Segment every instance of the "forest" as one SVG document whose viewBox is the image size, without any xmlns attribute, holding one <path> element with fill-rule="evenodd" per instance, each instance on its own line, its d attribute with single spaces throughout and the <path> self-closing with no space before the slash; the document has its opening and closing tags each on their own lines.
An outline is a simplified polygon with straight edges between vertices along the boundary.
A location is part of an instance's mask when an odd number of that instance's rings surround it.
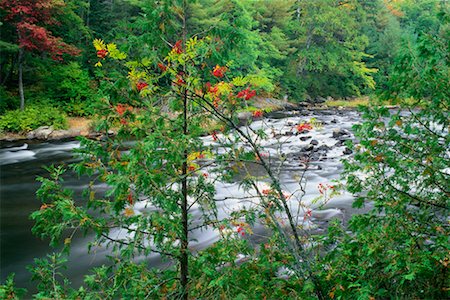
<svg viewBox="0 0 450 300">
<path fill-rule="evenodd" d="M 450 120 L 450 2 L 441 0 L 0 0 L 0 159 L 0 187 L 2 244 L 0 299 L 447 299 L 450 295 L 450 183 Z M 35 253 L 30 241 L 26 268 L 14 260 L 14 209 L 19 209 L 23 198 L 24 237 L 31 233 L 51 246 Z M 22 182 L 30 192 L 19 198 L 18 184 Z M 91 256 L 102 258 L 91 265 L 87 263 Z M 52 147 L 52 155 L 38 157 Z"/>
</svg>

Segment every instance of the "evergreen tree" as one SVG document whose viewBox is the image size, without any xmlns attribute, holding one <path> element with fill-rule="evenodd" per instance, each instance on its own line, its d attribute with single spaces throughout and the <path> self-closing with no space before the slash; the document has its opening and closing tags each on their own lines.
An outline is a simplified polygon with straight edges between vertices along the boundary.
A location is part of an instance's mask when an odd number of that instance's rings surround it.
<svg viewBox="0 0 450 300">
<path fill-rule="evenodd" d="M 368 42 L 367 37 L 360 34 L 357 16 L 359 5 L 357 1 L 308 0 L 295 2 L 296 15 L 292 22 L 291 37 L 295 51 L 290 55 L 288 67 L 285 71 L 285 82 L 296 97 L 303 100 L 306 95 L 313 97 L 318 96 L 327 96 L 340 97 L 358 95 L 363 87 L 374 88 L 374 82 L 371 75 L 375 70 L 368 68 L 362 60 L 368 55 L 364 52 Z"/>
</svg>

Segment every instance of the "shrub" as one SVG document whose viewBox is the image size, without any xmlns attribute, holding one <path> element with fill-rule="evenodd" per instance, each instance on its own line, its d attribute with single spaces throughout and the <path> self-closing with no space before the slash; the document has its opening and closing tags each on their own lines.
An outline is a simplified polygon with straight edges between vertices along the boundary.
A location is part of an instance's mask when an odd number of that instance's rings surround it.
<svg viewBox="0 0 450 300">
<path fill-rule="evenodd" d="M 442 26 L 438 36 L 423 32 L 414 48 L 405 50 L 396 63 L 390 84 L 391 88 L 386 96 L 398 100 L 402 107 L 401 111 L 391 112 L 385 108 L 365 108 L 363 124 L 354 125 L 355 135 L 361 143 L 354 147 L 355 154 L 353 160 L 346 162 L 347 189 L 358 196 L 353 206 L 360 207 L 369 202 L 375 207 L 366 214 L 353 216 L 349 223 L 350 233 L 338 226 L 331 227 L 328 241 L 331 249 L 320 268 L 331 298 L 352 299 L 390 298 L 401 299 L 447 299 L 449 289 L 448 273 L 450 246 L 448 242 L 449 230 L 448 214 L 450 207 L 449 175 L 450 165 L 449 147 L 450 143 L 449 128 L 450 87 L 448 79 L 449 69 L 449 51 L 448 47 L 449 27 Z M 411 101 L 404 102 L 405 97 L 415 99 L 420 108 L 410 107 Z M 448 23 L 449 15 L 442 14 L 442 24 Z"/>
<path fill-rule="evenodd" d="M 52 99 L 53 105 L 58 107 L 63 111 L 70 115 L 79 116 L 84 116 L 92 114 L 93 109 L 91 107 L 92 102 L 96 99 L 96 94 L 91 85 L 91 81 L 88 72 L 82 69 L 78 63 L 74 62 L 65 65 L 57 65 L 46 78 L 45 81 L 46 90 L 45 95 L 51 99 Z"/>
<path fill-rule="evenodd" d="M 8 91 L 2 86 L 0 86 L 0 100 L 1 98 L 0 105 L 0 114 L 2 114 L 9 110 L 13 109 L 18 108 L 18 100 Z"/>
<path fill-rule="evenodd" d="M 4 116 L 0 117 L 0 130 L 8 132 L 25 132 L 33 130 L 41 126 L 52 126 L 56 129 L 63 129 L 67 127 L 67 122 L 65 114 L 55 108 L 41 105 L 28 106 L 24 111 L 16 110 L 8 111 Z"/>
</svg>

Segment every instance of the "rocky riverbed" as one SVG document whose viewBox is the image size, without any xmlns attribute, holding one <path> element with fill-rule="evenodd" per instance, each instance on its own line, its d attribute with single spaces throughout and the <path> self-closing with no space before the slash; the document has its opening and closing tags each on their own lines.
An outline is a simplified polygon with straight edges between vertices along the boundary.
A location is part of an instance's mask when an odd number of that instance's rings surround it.
<svg viewBox="0 0 450 300">
<path fill-rule="evenodd" d="M 296 212 L 296 218 L 306 228 L 319 232 L 325 230 L 327 223 L 335 217 L 345 222 L 356 212 L 351 206 L 353 196 L 343 191 L 334 193 L 333 197 L 324 200 L 323 187 L 338 186 L 342 169 L 341 160 L 351 156 L 351 151 L 345 144 L 354 140 L 351 130 L 352 125 L 360 121 L 359 112 L 348 110 L 311 110 L 304 109 L 270 113 L 265 117 L 255 121 L 250 125 L 253 130 L 263 129 L 268 138 L 261 143 L 265 158 L 277 166 L 282 155 L 284 162 L 278 172 L 282 187 L 290 196 L 291 209 Z M 25 266 L 32 263 L 34 257 L 42 257 L 53 250 L 47 246 L 47 241 L 41 241 L 31 235 L 32 222 L 28 218 L 29 213 L 41 207 L 34 194 L 38 186 L 35 176 L 47 174 L 41 167 L 53 164 L 76 162 L 71 150 L 79 147 L 78 141 L 68 141 L 19 141 L 4 144 L 4 148 L 0 149 L 1 183 L 0 187 L 1 207 L 1 263 L 1 281 L 10 273 L 15 272 L 19 286 L 30 287 L 29 279 L 30 275 Z M 79 283 L 88 269 L 105 262 L 105 255 L 109 253 L 107 249 L 100 247 L 93 249 L 93 255 L 87 255 L 86 246 L 89 236 L 85 239 L 80 236 L 74 239 L 69 261 L 70 276 L 75 283 Z M 252 191 L 242 191 L 238 181 L 230 183 L 216 182 L 217 199 L 227 197 L 227 202 L 218 206 L 220 217 L 225 217 L 232 210 L 248 204 L 242 201 L 243 197 Z M 219 235 L 212 227 L 193 232 L 192 247 L 198 249 L 206 247 L 218 239 Z M 66 186 L 75 191 L 75 197 L 80 197 L 82 190 L 88 185 L 88 178 L 78 178 L 69 172 L 66 176 Z M 227 137 L 218 134 L 219 142 L 211 136 L 203 136 L 203 142 L 220 152 L 227 150 L 218 143 Z M 144 200 L 136 203 L 133 209 L 138 213 L 144 213 L 150 208 Z M 263 229 L 256 226 L 254 235 L 244 237 L 254 240 L 262 239 L 265 233 Z M 110 233 L 116 237 L 126 238 L 126 232 L 118 229 Z M 311 129 L 299 131 L 296 126 L 304 123 L 313 124 Z M 150 259 L 155 267 L 162 263 L 156 255 Z M 107 186 L 101 184 L 95 187 L 100 191 L 106 190 Z M 263 178 L 259 184 L 263 188 L 269 185 Z M 201 212 L 194 208 L 193 216 L 199 216 Z M 305 183 L 303 191 L 300 186 L 301 182 Z M 242 147 L 249 146 L 242 142 Z M 255 174 L 261 171 L 254 169 Z"/>
</svg>

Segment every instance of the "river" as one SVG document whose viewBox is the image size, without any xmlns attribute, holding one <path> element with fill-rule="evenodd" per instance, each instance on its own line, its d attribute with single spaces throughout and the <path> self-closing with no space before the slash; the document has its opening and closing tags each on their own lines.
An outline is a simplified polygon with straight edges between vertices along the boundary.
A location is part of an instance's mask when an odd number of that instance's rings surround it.
<svg viewBox="0 0 450 300">
<path fill-rule="evenodd" d="M 279 172 L 284 191 L 295 194 L 298 189 L 298 178 L 303 172 L 302 156 L 312 152 L 312 161 L 306 175 L 307 182 L 305 195 L 301 202 L 312 209 L 309 227 L 317 231 L 323 230 L 329 220 L 336 217 L 346 221 L 355 211 L 351 206 L 353 197 L 344 191 L 319 208 L 313 200 L 321 195 L 318 188 L 319 184 L 336 184 L 342 170 L 341 159 L 350 156 L 350 152 L 343 143 L 344 140 L 352 140 L 351 126 L 360 120 L 359 114 L 354 111 L 325 110 L 311 111 L 304 110 L 270 114 L 265 118 L 250 124 L 255 129 L 264 128 L 267 133 L 273 137 L 263 143 L 264 150 L 269 156 L 273 157 L 282 152 L 287 158 L 286 166 Z M 13 271 L 16 275 L 17 286 L 34 290 L 26 266 L 32 264 L 34 258 L 40 258 L 53 251 L 48 245 L 48 241 L 43 241 L 31 234 L 33 223 L 29 218 L 30 213 L 40 208 L 41 203 L 34 197 L 39 185 L 35 177 L 48 174 L 43 168 L 52 164 L 70 163 L 75 161 L 72 150 L 79 147 L 79 141 L 36 142 L 28 141 L 4 144 L 0 152 L 0 168 L 1 238 L 0 242 L 1 252 L 0 264 L 1 272 L 1 283 Z M 92 267 L 104 263 L 108 250 L 103 248 L 94 249 L 92 253 L 87 253 L 86 246 L 90 236 L 84 238 L 76 237 L 73 241 L 68 267 L 71 279 L 76 285 L 81 283 L 82 277 Z M 217 197 L 237 197 L 235 202 L 219 208 L 219 213 L 226 214 L 230 206 L 239 205 L 238 200 L 242 193 L 237 183 L 220 183 L 216 183 Z M 65 185 L 75 191 L 76 197 L 80 198 L 81 192 L 87 186 L 88 178 L 79 178 L 70 172 L 65 175 Z M 218 239 L 218 233 L 211 230 L 193 232 L 197 241 L 194 247 L 200 249 L 205 247 Z M 306 133 L 293 134 L 295 125 L 313 120 L 321 125 Z M 150 258 L 152 265 L 157 266 L 162 263 L 156 255 Z M 203 137 L 204 144 L 215 144 L 211 136 Z M 97 185 L 96 190 L 105 190 L 107 186 Z M 136 205 L 135 210 L 146 209 L 142 206 Z"/>
</svg>

